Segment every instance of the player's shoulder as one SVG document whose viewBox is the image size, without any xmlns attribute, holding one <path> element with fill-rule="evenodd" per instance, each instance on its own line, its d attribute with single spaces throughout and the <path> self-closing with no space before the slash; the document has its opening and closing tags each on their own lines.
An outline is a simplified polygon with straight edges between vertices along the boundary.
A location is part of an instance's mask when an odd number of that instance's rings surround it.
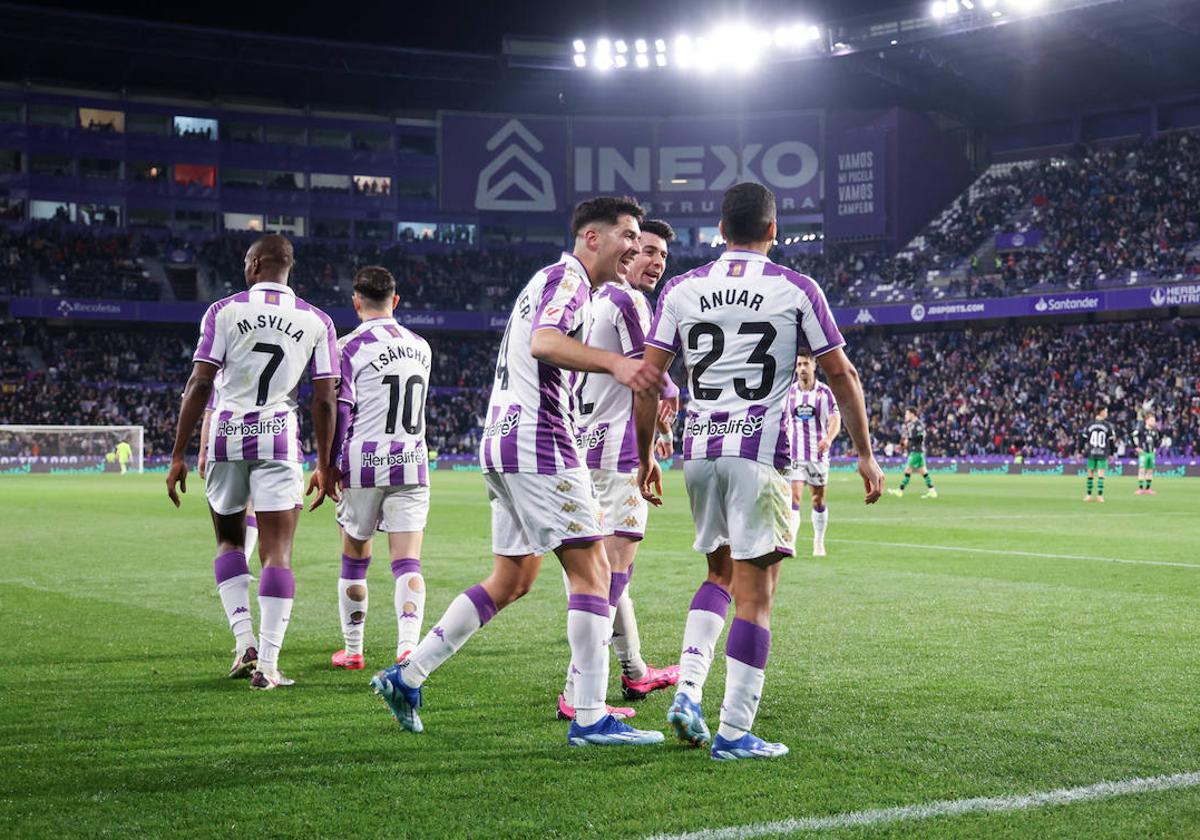
<svg viewBox="0 0 1200 840">
<path fill-rule="evenodd" d="M 306 301 L 298 295 L 294 295 L 294 307 L 297 311 L 306 313 L 328 327 L 333 329 L 333 322 L 331 317 L 320 308 Z"/>
<path fill-rule="evenodd" d="M 672 292 L 676 290 L 681 286 L 686 286 L 689 282 L 709 277 L 717 266 L 718 261 L 714 260 L 672 277 L 663 285 L 659 300 L 664 300 Z"/>
<path fill-rule="evenodd" d="M 823 295 L 823 291 L 817 281 L 810 276 L 768 259 L 764 264 L 762 270 L 762 277 L 774 279 L 789 292 L 800 293 L 809 298 L 819 294 Z"/>
<path fill-rule="evenodd" d="M 250 300 L 250 290 L 244 290 L 224 297 L 210 304 L 206 311 L 206 316 L 210 315 L 215 316 L 224 310 L 228 309 L 231 304 L 240 303 L 248 303 Z"/>
</svg>

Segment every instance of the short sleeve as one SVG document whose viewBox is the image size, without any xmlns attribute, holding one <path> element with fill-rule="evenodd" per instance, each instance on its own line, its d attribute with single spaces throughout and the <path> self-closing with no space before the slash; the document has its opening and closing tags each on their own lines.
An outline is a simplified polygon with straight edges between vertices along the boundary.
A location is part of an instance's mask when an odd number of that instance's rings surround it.
<svg viewBox="0 0 1200 840">
<path fill-rule="evenodd" d="M 311 359 L 310 370 L 312 379 L 322 379 L 335 378 L 341 375 L 339 364 L 339 354 L 337 344 L 337 335 L 331 319 L 319 310 L 315 310 L 323 326 L 323 331 L 319 331 L 318 336 Z"/>
<path fill-rule="evenodd" d="M 844 345 L 845 341 L 838 328 L 826 298 L 820 287 L 808 277 L 799 276 L 796 286 L 800 293 L 798 307 L 800 334 L 814 356 L 818 356 Z"/>
<path fill-rule="evenodd" d="M 670 294 L 672 289 L 669 285 L 662 293 L 654 319 L 651 326 L 650 332 L 645 341 L 646 345 L 655 347 L 677 355 L 681 347 L 676 300 L 677 296 Z"/>
<path fill-rule="evenodd" d="M 646 339 L 636 301 L 629 295 L 621 291 L 613 293 L 610 298 L 613 310 L 612 319 L 617 332 L 623 355 L 634 358 L 644 355 Z"/>
<path fill-rule="evenodd" d="M 218 316 L 224 307 L 223 302 L 219 301 L 209 307 L 202 318 L 200 326 L 200 337 L 192 361 L 200 361 L 223 367 L 225 359 L 225 340 L 224 333 L 220 328 Z"/>
<path fill-rule="evenodd" d="M 587 287 L 575 272 L 564 269 L 550 272 L 543 287 L 541 299 L 532 321 L 532 330 L 551 328 L 565 334 L 572 332 L 578 325 L 579 310 L 587 295 Z"/>
<path fill-rule="evenodd" d="M 831 390 L 825 390 L 825 398 L 827 402 L 829 415 L 831 416 L 839 413 L 839 408 L 836 400 Z"/>
<path fill-rule="evenodd" d="M 357 402 L 352 361 L 352 355 L 342 352 L 340 362 L 340 379 L 337 400 L 354 406 Z"/>
</svg>

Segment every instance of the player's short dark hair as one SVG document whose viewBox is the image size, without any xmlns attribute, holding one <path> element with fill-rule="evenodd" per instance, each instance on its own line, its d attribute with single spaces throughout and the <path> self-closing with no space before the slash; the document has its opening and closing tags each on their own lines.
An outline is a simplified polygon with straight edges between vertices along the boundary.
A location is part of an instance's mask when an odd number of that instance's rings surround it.
<svg viewBox="0 0 1200 840">
<path fill-rule="evenodd" d="M 573 235 L 577 236 L 587 226 L 595 222 L 602 222 L 616 226 L 621 215 L 630 215 L 640 222 L 644 216 L 644 210 L 635 199 L 630 197 L 599 196 L 579 203 L 574 210 L 571 223 Z"/>
<path fill-rule="evenodd" d="M 773 193 L 763 185 L 747 181 L 729 188 L 723 196 L 721 221 L 724 237 L 729 244 L 746 244 L 762 242 L 766 240 L 770 225 L 776 216 L 776 202 Z"/>
<path fill-rule="evenodd" d="M 670 224 L 664 220 L 658 219 L 646 219 L 640 222 L 640 228 L 642 233 L 649 233 L 658 236 L 664 240 L 664 242 L 669 243 L 675 240 L 676 235 Z"/>
<path fill-rule="evenodd" d="M 289 268 L 294 264 L 294 249 L 292 243 L 282 234 L 275 233 L 265 235 L 257 239 L 251 246 L 250 251 L 263 262 Z"/>
<path fill-rule="evenodd" d="M 905 411 L 913 414 L 919 417 L 920 413 L 916 406 L 906 406 Z"/>
<path fill-rule="evenodd" d="M 356 272 L 353 283 L 353 290 L 363 298 L 374 303 L 389 303 L 396 292 L 396 282 L 392 274 L 385 268 L 381 266 L 364 266 Z"/>
<path fill-rule="evenodd" d="M 806 346 L 799 346 L 797 349 L 797 357 L 815 358 L 812 352 L 810 347 Z"/>
</svg>

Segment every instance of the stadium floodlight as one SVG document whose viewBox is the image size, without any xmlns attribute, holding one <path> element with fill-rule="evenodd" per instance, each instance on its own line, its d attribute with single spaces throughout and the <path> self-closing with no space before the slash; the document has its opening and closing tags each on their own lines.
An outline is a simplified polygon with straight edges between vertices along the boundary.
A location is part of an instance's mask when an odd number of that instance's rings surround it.
<svg viewBox="0 0 1200 840">
<path fill-rule="evenodd" d="M 655 57 L 656 65 L 659 67 L 665 67 L 667 64 L 667 56 L 663 53 L 658 53 Z"/>
<path fill-rule="evenodd" d="M 647 55 L 638 53 L 635 58 L 636 66 L 641 69 L 646 69 L 649 65 L 649 59 Z"/>
<path fill-rule="evenodd" d="M 930 7 L 930 14 L 935 19 L 943 19 L 946 15 L 946 3 L 942 0 L 934 0 Z"/>
<path fill-rule="evenodd" d="M 622 54 L 618 54 L 615 58 L 615 66 L 618 68 L 623 68 L 627 66 L 628 62 L 626 56 Z"/>
<path fill-rule="evenodd" d="M 681 35 L 676 39 L 675 46 L 675 63 L 682 68 L 688 68 L 692 66 L 694 54 L 694 45 L 690 36 L 686 35 Z"/>
<path fill-rule="evenodd" d="M 807 30 L 807 35 L 809 40 L 814 41 L 819 40 L 821 36 L 821 29 L 816 25 L 810 25 Z"/>
<path fill-rule="evenodd" d="M 627 52 L 628 50 L 626 42 L 623 40 L 617 40 L 614 45 L 617 52 L 622 54 Z"/>
<path fill-rule="evenodd" d="M 611 41 L 606 38 L 599 38 L 596 43 L 595 49 L 598 54 L 607 54 L 611 52 L 612 46 Z"/>
<path fill-rule="evenodd" d="M 609 52 L 599 52 L 592 58 L 592 65 L 596 70 L 605 71 L 613 68 L 613 58 Z"/>
<path fill-rule="evenodd" d="M 575 39 L 573 42 L 573 48 L 576 53 L 586 53 L 586 43 L 581 39 Z"/>
<path fill-rule="evenodd" d="M 792 36 L 792 32 L 790 28 L 781 26 L 774 29 L 774 42 L 776 47 L 782 48 L 790 44 Z"/>
<path fill-rule="evenodd" d="M 655 46 L 656 52 L 661 53 L 665 53 L 667 49 L 666 41 L 661 38 L 655 40 Z"/>
<path fill-rule="evenodd" d="M 635 48 L 636 52 L 642 54 L 648 52 L 648 47 L 647 43 L 644 39 L 640 38 L 635 41 Z"/>
<path fill-rule="evenodd" d="M 947 16 L 957 15 L 960 11 L 960 6 L 958 0 L 945 0 L 945 8 Z"/>
<path fill-rule="evenodd" d="M 973 0 L 960 0 L 962 8 L 969 11 L 974 10 L 975 6 Z"/>
<path fill-rule="evenodd" d="M 580 68 L 584 68 L 587 64 L 587 60 L 585 54 L 576 54 L 574 57 L 574 63 L 576 67 Z"/>
</svg>

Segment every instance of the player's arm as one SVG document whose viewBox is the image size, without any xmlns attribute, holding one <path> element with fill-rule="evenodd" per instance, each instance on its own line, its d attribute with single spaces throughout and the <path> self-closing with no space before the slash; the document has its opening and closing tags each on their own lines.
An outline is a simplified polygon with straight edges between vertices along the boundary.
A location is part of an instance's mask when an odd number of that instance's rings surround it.
<svg viewBox="0 0 1200 840">
<path fill-rule="evenodd" d="M 865 502 L 870 505 L 879 499 L 883 491 L 884 475 L 873 455 L 864 396 L 858 372 L 841 347 L 837 347 L 818 356 L 817 360 L 836 399 L 840 413 L 845 419 L 846 428 L 858 457 L 858 470 L 863 479 L 866 492 Z"/>
<path fill-rule="evenodd" d="M 198 461 L 198 473 L 201 479 L 206 479 L 207 467 L 207 448 L 209 436 L 209 427 L 213 411 L 211 408 L 206 407 L 202 415 Z"/>
<path fill-rule="evenodd" d="M 841 430 L 841 426 L 840 413 L 836 412 L 830 414 L 826 435 L 818 442 L 818 451 L 820 455 L 824 455 L 829 449 Z"/>
<path fill-rule="evenodd" d="M 340 477 L 334 464 L 333 445 L 337 420 L 337 378 L 313 379 L 313 394 L 310 408 L 316 446 L 317 464 L 306 495 L 317 489 L 317 495 L 308 510 L 318 508 L 326 497 L 340 501 L 338 486 Z"/>
<path fill-rule="evenodd" d="M 534 358 L 561 369 L 584 372 L 608 373 L 623 385 L 636 391 L 655 387 L 662 372 L 651 373 L 642 360 L 627 358 L 619 354 L 588 346 L 553 327 L 546 327 L 534 330 L 531 338 L 530 351 Z"/>
<path fill-rule="evenodd" d="M 208 362 L 197 361 L 185 387 L 178 416 L 176 437 L 166 480 L 168 497 L 176 507 L 181 505 L 176 489 L 177 484 L 180 492 L 186 493 L 186 478 L 188 470 L 185 458 L 188 444 L 211 396 L 218 367 Z"/>
<path fill-rule="evenodd" d="M 661 470 L 654 455 L 658 411 L 662 378 L 673 358 L 673 354 L 656 346 L 648 345 L 643 360 L 653 373 L 654 387 L 635 392 L 634 409 L 634 419 L 639 459 L 638 485 L 644 498 L 656 507 L 662 504 Z"/>
</svg>

